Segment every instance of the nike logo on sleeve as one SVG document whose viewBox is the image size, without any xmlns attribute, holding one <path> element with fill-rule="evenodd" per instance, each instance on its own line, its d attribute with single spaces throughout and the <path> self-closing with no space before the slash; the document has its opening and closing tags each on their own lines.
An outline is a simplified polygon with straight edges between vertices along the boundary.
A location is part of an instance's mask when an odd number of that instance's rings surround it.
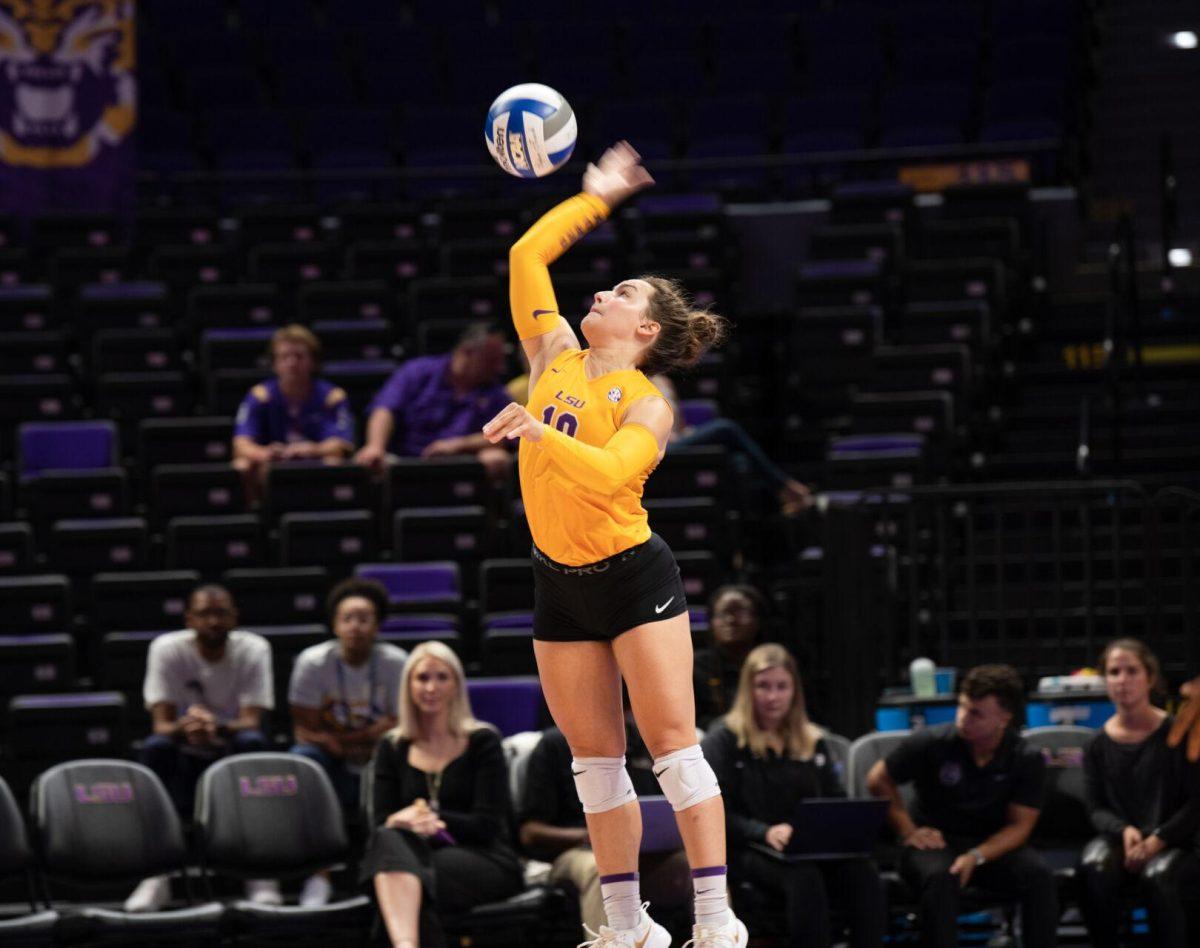
<svg viewBox="0 0 1200 948">
<path fill-rule="evenodd" d="M 532 315 L 535 320 L 542 315 L 553 314 L 557 314 L 557 310 L 545 309 L 535 309 Z"/>
</svg>

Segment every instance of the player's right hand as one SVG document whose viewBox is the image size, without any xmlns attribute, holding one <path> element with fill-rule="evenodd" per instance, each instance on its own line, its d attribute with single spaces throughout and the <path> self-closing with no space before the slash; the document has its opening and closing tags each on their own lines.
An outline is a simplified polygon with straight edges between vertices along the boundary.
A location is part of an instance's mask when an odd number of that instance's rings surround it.
<svg viewBox="0 0 1200 948">
<path fill-rule="evenodd" d="M 654 182 L 650 174 L 640 163 L 640 155 L 623 139 L 606 150 L 597 163 L 588 165 L 583 176 L 583 192 L 599 197 L 610 209 L 642 189 L 651 186 Z"/>
</svg>

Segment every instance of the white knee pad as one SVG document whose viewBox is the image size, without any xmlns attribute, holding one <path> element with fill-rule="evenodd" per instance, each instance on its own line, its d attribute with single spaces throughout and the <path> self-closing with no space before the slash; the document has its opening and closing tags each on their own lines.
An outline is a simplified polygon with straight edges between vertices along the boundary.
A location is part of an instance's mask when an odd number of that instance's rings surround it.
<svg viewBox="0 0 1200 948">
<path fill-rule="evenodd" d="M 623 755 L 619 758 L 572 758 L 572 769 L 578 796 L 585 813 L 599 813 L 614 809 L 636 800 L 636 794 L 625 766 L 626 761 Z"/>
<path fill-rule="evenodd" d="M 721 792 L 715 773 L 705 759 L 700 745 L 696 744 L 653 760 L 653 769 L 664 795 L 677 813 L 713 797 L 718 796 Z"/>
</svg>

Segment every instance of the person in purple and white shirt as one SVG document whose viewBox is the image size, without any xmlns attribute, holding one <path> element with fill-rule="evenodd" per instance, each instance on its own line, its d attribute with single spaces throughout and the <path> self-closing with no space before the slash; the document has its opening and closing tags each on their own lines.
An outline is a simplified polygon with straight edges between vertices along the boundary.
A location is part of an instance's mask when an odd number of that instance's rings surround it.
<svg viewBox="0 0 1200 948">
<path fill-rule="evenodd" d="M 233 441 L 233 465 L 246 474 L 247 487 L 252 499 L 257 496 L 271 463 L 297 460 L 339 462 L 353 451 L 354 420 L 345 390 L 328 381 L 314 376 L 320 361 L 321 347 L 318 338 L 307 328 L 294 324 L 278 329 L 271 338 L 270 351 L 275 377 L 253 386 L 242 401 L 236 417 Z"/>
<path fill-rule="evenodd" d="M 493 480 L 505 479 L 511 466 L 511 453 L 506 447 L 491 445 L 480 432 L 483 425 L 508 404 L 508 395 L 500 381 L 506 365 L 506 340 L 503 330 L 496 324 L 484 322 L 469 325 L 452 351 L 446 355 L 418 357 L 407 361 L 392 376 L 370 403 L 365 445 L 356 454 L 356 462 L 379 470 L 389 454 L 404 457 L 432 457 L 469 454 L 477 456 Z"/>
</svg>

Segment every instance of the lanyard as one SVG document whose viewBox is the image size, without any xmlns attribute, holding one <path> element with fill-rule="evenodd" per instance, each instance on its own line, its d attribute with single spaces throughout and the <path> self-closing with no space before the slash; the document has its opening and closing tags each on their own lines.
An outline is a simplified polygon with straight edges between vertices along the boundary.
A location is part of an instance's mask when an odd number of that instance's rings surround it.
<svg viewBox="0 0 1200 948">
<path fill-rule="evenodd" d="M 345 679 L 345 673 L 343 663 L 339 654 L 336 658 L 336 665 L 338 681 L 339 703 L 344 726 L 350 727 L 351 722 L 351 708 L 348 698 Z M 370 719 L 373 720 L 380 711 L 375 702 L 376 678 L 376 654 L 373 648 L 368 668 L 368 696 Z"/>
</svg>

